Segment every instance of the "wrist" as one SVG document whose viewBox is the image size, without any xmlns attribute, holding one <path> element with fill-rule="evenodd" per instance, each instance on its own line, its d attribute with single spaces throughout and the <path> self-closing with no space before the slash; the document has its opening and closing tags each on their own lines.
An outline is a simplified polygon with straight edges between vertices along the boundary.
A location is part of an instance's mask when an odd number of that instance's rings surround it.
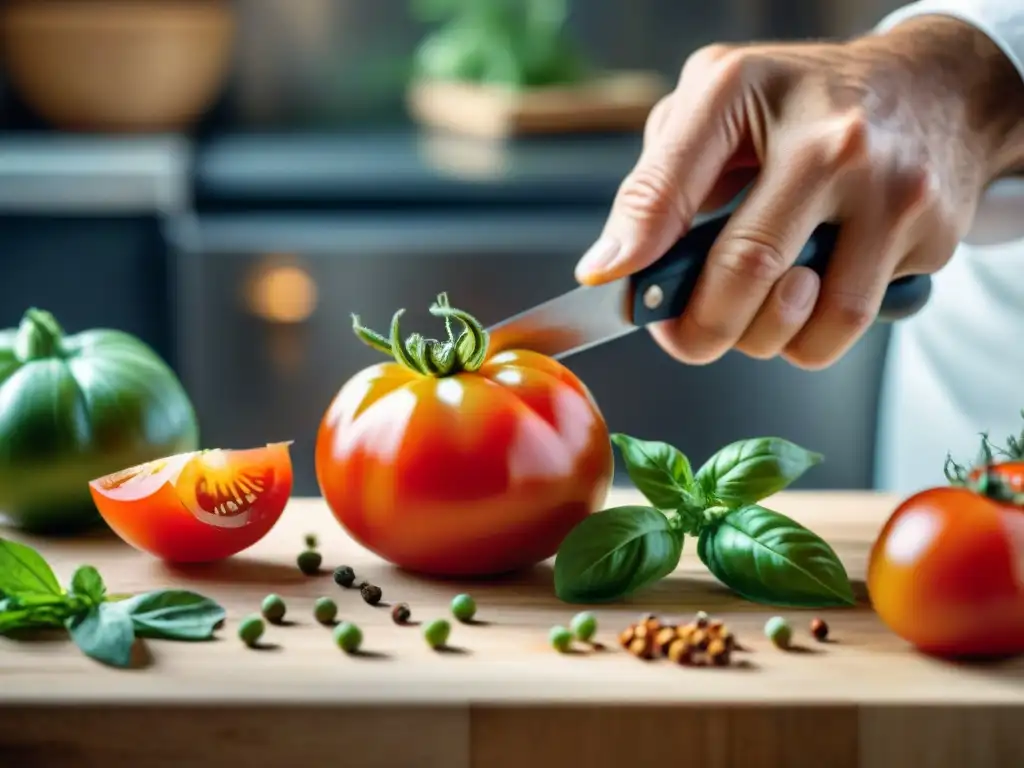
<svg viewBox="0 0 1024 768">
<path fill-rule="evenodd" d="M 946 15 L 920 15 L 901 22 L 887 31 L 856 40 L 853 44 L 876 58 L 886 53 L 890 64 L 879 72 L 879 77 L 892 80 L 892 58 L 899 62 L 898 71 L 902 73 L 902 98 L 909 99 L 911 110 L 923 124 L 924 129 L 934 132 L 938 141 L 953 144 L 961 162 L 973 165 L 970 171 L 977 173 L 983 186 L 999 177 L 1024 168 L 1024 78 L 1004 51 L 982 30 L 967 22 Z"/>
</svg>

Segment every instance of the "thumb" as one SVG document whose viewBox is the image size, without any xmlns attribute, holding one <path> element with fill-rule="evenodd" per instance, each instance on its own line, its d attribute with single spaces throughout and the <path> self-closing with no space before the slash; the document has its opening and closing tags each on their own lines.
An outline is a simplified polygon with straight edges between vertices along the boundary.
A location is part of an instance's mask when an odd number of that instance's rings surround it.
<svg viewBox="0 0 1024 768">
<path fill-rule="evenodd" d="M 704 91 L 697 104 L 672 109 L 671 124 L 662 126 L 651 144 L 645 147 L 637 164 L 620 186 L 601 236 L 579 261 L 575 270 L 576 280 L 585 285 L 596 285 L 632 274 L 659 259 L 686 232 L 741 142 L 745 121 L 732 112 L 742 110 L 742 100 L 727 99 L 725 92 L 709 93 Z"/>
</svg>

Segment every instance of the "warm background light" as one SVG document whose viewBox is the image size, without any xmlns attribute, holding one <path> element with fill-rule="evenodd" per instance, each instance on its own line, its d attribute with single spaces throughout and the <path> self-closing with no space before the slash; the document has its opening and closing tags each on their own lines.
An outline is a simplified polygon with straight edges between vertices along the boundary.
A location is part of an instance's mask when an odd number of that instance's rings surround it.
<svg viewBox="0 0 1024 768">
<path fill-rule="evenodd" d="M 266 266 L 260 268 L 250 284 L 248 303 L 252 311 L 266 321 L 277 323 L 298 323 L 306 321 L 316 309 L 318 296 L 314 281 L 306 270 L 299 266 L 291 264 Z"/>
</svg>

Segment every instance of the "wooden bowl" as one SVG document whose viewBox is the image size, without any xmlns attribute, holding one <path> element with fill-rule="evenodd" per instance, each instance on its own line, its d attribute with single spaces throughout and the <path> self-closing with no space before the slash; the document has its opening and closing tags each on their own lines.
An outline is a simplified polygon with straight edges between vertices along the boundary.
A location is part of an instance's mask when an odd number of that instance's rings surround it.
<svg viewBox="0 0 1024 768">
<path fill-rule="evenodd" d="M 182 129 L 196 121 L 218 96 L 228 73 L 234 30 L 234 17 L 228 0 L 12 0 L 0 10 L 0 30 L 11 87 L 43 118 L 58 128 L 89 131 L 146 132 Z"/>
</svg>

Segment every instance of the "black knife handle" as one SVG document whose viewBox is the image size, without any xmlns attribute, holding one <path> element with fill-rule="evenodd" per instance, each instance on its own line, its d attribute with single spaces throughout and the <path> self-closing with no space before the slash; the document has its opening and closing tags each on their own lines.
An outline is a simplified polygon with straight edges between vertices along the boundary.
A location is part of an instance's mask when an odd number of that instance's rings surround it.
<svg viewBox="0 0 1024 768">
<path fill-rule="evenodd" d="M 712 246 L 728 220 L 730 215 L 723 215 L 707 221 L 693 228 L 660 259 L 632 276 L 631 292 L 633 321 L 637 326 L 679 317 L 687 306 Z M 890 283 L 877 317 L 879 322 L 890 322 L 910 317 L 924 307 L 930 295 L 932 281 L 928 275 L 902 277 Z M 833 252 L 839 232 L 838 224 L 825 223 L 818 227 L 800 253 L 794 265 L 809 267 L 820 276 L 824 274 Z"/>
</svg>

